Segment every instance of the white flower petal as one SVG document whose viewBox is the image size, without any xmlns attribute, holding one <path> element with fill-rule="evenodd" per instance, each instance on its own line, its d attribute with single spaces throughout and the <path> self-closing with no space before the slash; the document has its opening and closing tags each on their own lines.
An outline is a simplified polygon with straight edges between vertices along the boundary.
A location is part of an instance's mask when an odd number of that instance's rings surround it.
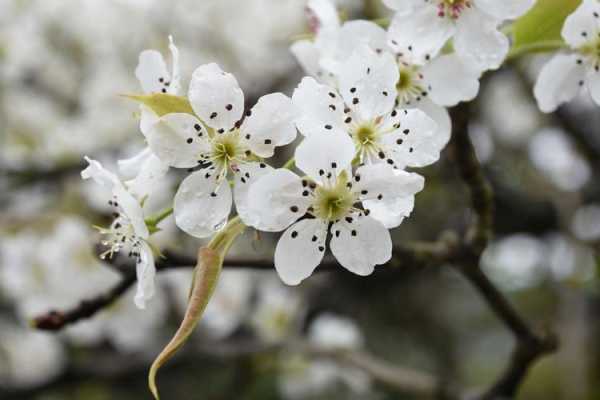
<svg viewBox="0 0 600 400">
<path fill-rule="evenodd" d="M 316 18 L 318 22 L 319 28 L 328 27 L 339 27 L 340 22 L 337 10 L 333 2 L 329 0 L 309 0 L 307 3 L 307 8 L 312 15 Z"/>
<path fill-rule="evenodd" d="M 143 241 L 140 246 L 140 260 L 136 263 L 137 284 L 136 295 L 135 293 L 134 301 L 137 307 L 145 310 L 146 302 L 152 298 L 155 292 L 155 284 L 154 284 L 156 272 L 154 257 L 151 248 L 147 243 Z"/>
<path fill-rule="evenodd" d="M 584 0 L 580 6 L 570 15 L 566 18 L 562 31 L 562 36 L 567 43 L 574 49 L 581 47 L 596 36 L 600 30 L 600 20 L 594 15 L 600 15 L 600 3 L 595 0 Z"/>
<path fill-rule="evenodd" d="M 296 166 L 316 181 L 320 181 L 324 178 L 328 177 L 329 173 L 334 177 L 351 165 L 352 160 L 355 156 L 355 146 L 349 135 L 345 133 L 335 132 L 325 134 L 313 135 L 304 139 L 300 145 L 296 148 L 295 155 Z"/>
<path fill-rule="evenodd" d="M 387 35 L 385 30 L 378 25 L 370 21 L 357 20 L 346 22 L 340 29 L 324 29 L 320 31 L 315 40 L 315 45 L 320 51 L 320 66 L 329 73 L 338 74 L 343 66 L 356 50 L 361 47 L 366 46 L 379 52 L 387 49 Z"/>
<path fill-rule="evenodd" d="M 136 176 L 132 179 L 125 182 L 128 189 L 135 197 L 142 199 L 157 190 L 163 182 L 162 180 L 166 175 L 169 169 L 169 165 L 165 163 L 152 153 L 145 159 L 141 163 L 140 168 Z"/>
<path fill-rule="evenodd" d="M 301 134 L 308 136 L 315 134 L 329 133 L 333 131 L 338 131 L 343 132 L 345 129 L 343 121 L 345 117 L 344 110 L 345 106 L 341 97 L 336 90 L 326 85 L 320 84 L 311 77 L 305 77 L 295 90 L 292 97 L 292 101 L 296 118 L 296 124 Z"/>
<path fill-rule="evenodd" d="M 141 85 L 144 92 L 148 94 L 153 93 L 159 93 L 166 90 L 164 83 L 170 80 L 170 75 L 168 71 L 163 57 L 161 53 L 155 50 L 145 50 L 140 53 L 137 68 L 136 66 L 135 74 Z"/>
<path fill-rule="evenodd" d="M 298 222 L 287 229 L 280 238 L 276 247 L 274 259 L 275 267 L 279 275 L 283 282 L 289 285 L 297 285 L 303 280 L 309 277 L 320 263 L 324 255 L 327 230 L 327 225 L 324 221 L 317 219 L 305 219 Z"/>
<path fill-rule="evenodd" d="M 188 97 L 191 105 L 195 113 L 209 126 L 216 129 L 223 129 L 227 130 L 234 127 L 235 123 L 241 119 L 244 109 L 244 96 L 235 77 L 232 74 L 224 72 L 216 63 L 201 65 L 193 73 L 189 88 Z"/>
<path fill-rule="evenodd" d="M 448 40 L 454 33 L 455 29 L 454 22 L 446 18 L 439 18 L 437 8 L 433 5 L 428 5 L 422 7 L 407 15 L 396 14 L 388 30 L 388 39 L 390 47 L 397 53 L 401 53 L 403 59 L 415 64 L 421 65 L 431 58 L 436 56 Z"/>
<path fill-rule="evenodd" d="M 149 147 L 145 147 L 143 150 L 131 157 L 126 159 L 118 160 L 118 164 L 121 174 L 126 178 L 132 178 L 136 176 L 140 171 L 143 164 L 153 153 Z"/>
<path fill-rule="evenodd" d="M 152 128 L 161 118 L 153 112 L 150 108 L 144 105 L 140 105 L 140 130 L 145 137 L 147 137 L 148 133 Z"/>
<path fill-rule="evenodd" d="M 370 120 L 389 112 L 393 109 L 397 94 L 396 85 L 399 79 L 399 69 L 393 56 L 386 52 L 379 55 L 373 50 L 366 46 L 360 46 L 340 69 L 339 80 L 339 89 L 347 105 L 363 120 Z"/>
<path fill-rule="evenodd" d="M 103 167 L 101 163 L 96 160 L 90 158 L 86 156 L 84 158 L 89 164 L 81 173 L 82 179 L 86 180 L 91 178 L 95 180 L 94 181 L 102 186 L 110 187 L 111 188 L 117 185 L 121 185 L 119 178 L 114 174 Z"/>
<path fill-rule="evenodd" d="M 364 207 L 370 211 L 369 216 L 379 221 L 387 228 L 392 228 L 400 225 L 404 218 L 409 216 L 414 206 L 414 195 L 424 188 L 424 179 L 420 175 L 393 168 L 385 164 L 361 166 L 356 172 L 362 179 L 354 185 L 353 190 L 357 191 Z"/>
<path fill-rule="evenodd" d="M 173 167 L 180 168 L 189 168 L 197 166 L 201 155 L 207 154 L 211 148 L 209 143 L 207 130 L 199 120 L 190 114 L 182 113 L 172 113 L 164 115 L 160 118 L 159 122 L 154 125 L 147 134 L 147 140 L 150 147 L 155 154 L 164 162 Z"/>
<path fill-rule="evenodd" d="M 353 190 L 358 194 L 361 201 L 370 200 L 392 202 L 398 199 L 402 199 L 414 195 L 422 190 L 424 186 L 424 178 L 418 174 L 396 169 L 386 164 L 373 164 L 359 167 L 354 176 L 360 176 L 360 180 L 354 183 Z"/>
<path fill-rule="evenodd" d="M 394 228 L 400 225 L 405 218 L 409 217 L 414 207 L 414 196 L 408 196 L 391 202 L 372 200 L 367 200 L 362 202 L 364 207 L 370 211 L 369 216 L 380 222 L 388 229 Z"/>
<path fill-rule="evenodd" d="M 464 64 L 456 54 L 440 55 L 423 68 L 423 73 L 425 81 L 430 88 L 429 95 L 434 102 L 442 106 L 453 106 L 462 101 L 469 101 L 473 99 L 477 96 L 479 89 L 479 81 L 480 73 L 475 71 Z"/>
<path fill-rule="evenodd" d="M 167 91 L 169 94 L 178 95 L 181 88 L 181 82 L 179 62 L 179 53 L 178 49 L 175 45 L 172 36 L 169 36 L 169 49 L 171 53 L 172 59 L 172 64 L 171 81 Z"/>
<path fill-rule="evenodd" d="M 294 173 L 285 169 L 278 169 L 256 180 L 248 190 L 247 201 L 247 213 L 250 217 L 250 222 L 260 230 L 273 232 L 282 230 L 305 214 L 310 204 L 307 188 L 303 187 L 303 181 Z"/>
<path fill-rule="evenodd" d="M 315 44 L 312 40 L 299 40 L 290 45 L 290 50 L 305 72 L 309 75 L 318 79 L 320 74 L 322 73 L 319 63 L 319 58 L 320 56 L 319 51 Z"/>
<path fill-rule="evenodd" d="M 371 274 L 373 272 L 376 265 L 384 264 L 390 260 L 392 255 L 392 241 L 388 230 L 378 221 L 368 216 L 359 216 L 355 214 L 351 219 L 343 219 L 333 224 L 331 228 L 332 236 L 330 244 L 331 251 L 338 261 L 343 267 L 356 274 L 364 276 Z"/>
<path fill-rule="evenodd" d="M 174 212 L 176 225 L 181 229 L 192 236 L 200 238 L 208 237 L 221 229 L 226 222 L 231 210 L 232 200 L 231 190 L 227 181 L 217 182 L 215 170 L 204 169 L 193 173 L 183 180 L 174 198 Z"/>
<path fill-rule="evenodd" d="M 540 110 L 547 113 L 552 112 L 557 109 L 560 104 L 570 101 L 578 94 L 585 75 L 585 66 L 578 64 L 579 56 L 575 54 L 566 55 L 564 54 L 557 54 L 543 67 L 538 78 L 534 88 L 534 94 Z"/>
<path fill-rule="evenodd" d="M 592 98 L 598 106 L 600 103 L 600 72 L 592 68 L 588 70 L 587 78 L 586 79 L 588 91 L 589 91 Z"/>
<path fill-rule="evenodd" d="M 146 240 L 149 236 L 149 231 L 146 225 L 143 211 L 140 204 L 129 191 L 127 191 L 123 185 L 120 184 L 113 187 L 113 195 L 125 215 L 129 220 L 134 230 L 135 235 Z"/>
<path fill-rule="evenodd" d="M 509 51 L 509 41 L 507 37 L 497 29 L 499 24 L 498 21 L 484 14 L 473 8 L 468 8 L 463 10 L 457 22 L 456 32 L 454 36 L 454 44 L 456 52 L 462 59 L 465 64 L 476 70 L 482 71 L 499 68 Z"/>
<path fill-rule="evenodd" d="M 436 123 L 422 111 L 417 109 L 411 109 L 407 110 L 400 110 L 399 115 L 400 127 L 392 132 L 386 134 L 381 138 L 381 142 L 385 145 L 386 153 L 384 160 L 389 158 L 393 160 L 396 167 L 403 168 L 407 166 L 414 167 L 423 167 L 432 164 L 438 160 L 442 149 L 438 134 L 439 131 Z"/>
<path fill-rule="evenodd" d="M 92 179 L 102 186 L 109 187 L 115 199 L 123 211 L 125 215 L 130 221 L 134 229 L 136 236 L 143 238 L 148 238 L 149 232 L 145 223 L 143 211 L 138 201 L 125 187 L 118 177 L 103 167 L 101 163 L 86 156 L 85 159 L 90 165 L 80 173 L 83 179 Z"/>
<path fill-rule="evenodd" d="M 440 149 L 444 148 L 450 140 L 452 128 L 450 116 L 447 109 L 434 103 L 431 99 L 426 98 L 415 104 L 415 108 L 416 108 L 422 111 L 436 122 L 437 128 L 432 139 Z"/>
<path fill-rule="evenodd" d="M 493 17 L 500 21 L 516 19 L 524 14 L 534 5 L 536 0 L 474 0 L 475 6 L 477 7 L 492 17 Z"/>
<path fill-rule="evenodd" d="M 285 145 L 290 143 L 296 138 L 297 132 L 294 122 L 293 107 L 290 98 L 281 93 L 273 93 L 261 97 L 251 111 L 250 115 L 244 122 L 241 128 L 242 137 L 247 141 L 249 147 L 253 153 L 261 157 L 267 158 L 273 156 L 275 147 Z"/>
<path fill-rule="evenodd" d="M 253 162 L 251 163 L 245 163 L 240 165 L 235 177 L 234 192 L 234 197 L 237 213 L 245 224 L 256 228 L 262 230 L 260 215 L 255 215 L 248 206 L 249 199 L 248 198 L 250 187 L 260 178 L 274 171 L 274 168 L 264 163 Z"/>
</svg>

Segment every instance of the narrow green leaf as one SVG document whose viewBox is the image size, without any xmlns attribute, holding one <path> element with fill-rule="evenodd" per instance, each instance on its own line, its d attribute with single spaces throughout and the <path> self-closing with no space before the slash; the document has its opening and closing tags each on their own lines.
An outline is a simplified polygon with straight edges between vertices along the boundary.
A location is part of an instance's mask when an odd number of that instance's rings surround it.
<svg viewBox="0 0 600 400">
<path fill-rule="evenodd" d="M 582 0 L 538 0 L 534 7 L 526 14 L 512 24 L 512 30 L 514 42 L 514 48 L 530 46 L 540 42 L 562 41 L 561 32 L 565 20 L 580 4 Z"/>
<path fill-rule="evenodd" d="M 232 244 L 245 228 L 239 217 L 231 219 L 220 232 L 216 234 L 207 246 L 200 249 L 198 253 L 198 260 L 195 269 L 187 308 L 182 323 L 171 340 L 154 361 L 150 369 L 148 377 L 148 385 L 155 399 L 159 399 L 158 389 L 156 383 L 156 375 L 161 366 L 175 354 L 187 340 L 200 320 L 215 290 L 222 267 L 224 257 Z"/>
<path fill-rule="evenodd" d="M 171 340 L 154 361 L 149 371 L 148 382 L 149 387 L 156 400 L 159 399 L 158 389 L 156 385 L 156 375 L 161 366 L 173 356 L 181 346 L 185 343 L 199 321 L 213 293 L 221 271 L 222 264 L 222 260 L 217 252 L 209 248 L 201 248 L 198 255 L 198 263 L 196 267 L 192 291 L 190 294 L 188 305 L 184 318 L 179 328 Z"/>
<path fill-rule="evenodd" d="M 141 103 L 153 110 L 159 117 L 171 113 L 186 113 L 194 115 L 194 113 L 188 100 L 186 97 L 177 96 L 161 93 L 146 95 L 125 95 L 123 96 Z"/>
</svg>

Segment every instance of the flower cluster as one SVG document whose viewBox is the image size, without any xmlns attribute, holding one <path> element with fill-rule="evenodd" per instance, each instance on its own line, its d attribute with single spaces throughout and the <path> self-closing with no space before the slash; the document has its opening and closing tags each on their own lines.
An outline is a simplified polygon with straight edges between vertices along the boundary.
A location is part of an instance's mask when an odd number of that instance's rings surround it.
<svg viewBox="0 0 600 400">
<path fill-rule="evenodd" d="M 143 88 L 140 127 L 148 146 L 134 158 L 120 162 L 121 168 L 136 177 L 124 183 L 92 160 L 84 175 L 111 187 L 117 215 L 107 233 L 108 255 L 126 248 L 137 261 L 139 283 L 137 300 L 140 307 L 152 294 L 154 270 L 149 228 L 144 218 L 143 203 L 170 168 L 187 170 L 189 174 L 181 181 L 174 197 L 172 211 L 176 225 L 191 236 L 207 239 L 223 229 L 229 219 L 233 205 L 244 224 L 265 232 L 283 232 L 274 252 L 274 265 L 284 283 L 295 285 L 310 276 L 322 260 L 328 247 L 341 266 L 356 274 L 365 276 L 392 257 L 392 242 L 389 230 L 398 226 L 412 213 L 416 194 L 424 188 L 424 178 L 412 170 L 434 164 L 451 137 L 451 122 L 446 108 L 477 97 L 480 77 L 487 71 L 499 68 L 509 53 L 510 41 L 501 27 L 529 11 L 535 0 L 383 0 L 395 12 L 387 30 L 368 20 L 342 21 L 332 2 L 325 0 L 309 0 L 307 6 L 311 36 L 293 43 L 290 49 L 307 74 L 289 97 L 281 93 L 266 94 L 248 107 L 237 79 L 214 62 L 200 66 L 193 71 L 185 97 L 179 70 L 179 53 L 170 37 L 171 71 L 160 53 L 151 49 L 141 53 L 135 74 Z M 573 96 L 586 81 L 595 101 L 600 102 L 598 92 L 600 4 L 597 0 L 587 0 L 565 21 L 563 39 L 573 48 L 573 54 L 556 56 L 542 71 L 534 92 L 543 111 L 550 111 Z M 267 163 L 278 148 L 297 141 L 293 160 L 276 169 Z"/>
</svg>

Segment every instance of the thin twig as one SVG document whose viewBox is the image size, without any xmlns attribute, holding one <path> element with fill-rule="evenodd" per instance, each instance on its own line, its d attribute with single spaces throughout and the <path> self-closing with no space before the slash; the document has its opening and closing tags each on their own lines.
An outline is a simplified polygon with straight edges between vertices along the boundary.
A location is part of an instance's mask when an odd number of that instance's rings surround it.
<svg viewBox="0 0 600 400">
<path fill-rule="evenodd" d="M 126 293 L 129 288 L 135 284 L 136 280 L 135 268 L 131 263 L 111 265 L 122 274 L 122 278 L 116 285 L 105 292 L 89 299 L 83 300 L 76 306 L 68 310 L 52 310 L 42 315 L 35 317 L 32 321 L 32 326 L 40 330 L 57 331 L 85 319 L 90 318 L 103 309 L 108 307 Z M 419 266 L 424 266 L 441 259 L 450 259 L 452 249 L 452 236 L 445 236 L 439 242 L 427 243 L 413 243 L 395 247 L 393 260 L 388 266 L 395 267 L 412 265 Z M 167 251 L 156 265 L 157 273 L 180 268 L 190 268 L 196 264 L 196 258 Z M 223 268 L 242 268 L 260 270 L 275 270 L 272 261 L 263 259 L 226 259 L 223 264 Z M 323 261 L 317 270 L 318 272 L 342 270 L 341 266 L 333 259 Z"/>
</svg>

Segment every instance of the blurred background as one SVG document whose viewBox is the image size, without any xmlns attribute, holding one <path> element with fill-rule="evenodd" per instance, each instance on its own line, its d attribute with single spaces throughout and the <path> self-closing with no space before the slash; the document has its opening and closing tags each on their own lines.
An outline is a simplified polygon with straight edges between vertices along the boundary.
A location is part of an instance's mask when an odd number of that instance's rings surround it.
<svg viewBox="0 0 600 400">
<path fill-rule="evenodd" d="M 92 226 L 110 222 L 107 193 L 79 178 L 84 154 L 98 159 L 115 171 L 117 160 L 133 155 L 144 147 L 137 120 L 138 106 L 118 94 L 141 92 L 134 74 L 139 51 L 152 47 L 168 55 L 168 34 L 172 34 L 180 51 L 184 86 L 196 65 L 215 61 L 238 78 L 250 106 L 263 94 L 279 90 L 289 95 L 304 74 L 287 49 L 295 36 L 308 32 L 303 0 L 216 0 L 167 2 L 158 0 L 0 0 L 0 399 L 89 400 L 150 399 L 145 379 L 149 364 L 176 329 L 184 311 L 192 270 L 183 268 L 158 274 L 159 292 L 144 312 L 134 308 L 131 291 L 98 315 L 56 334 L 36 332 L 29 327 L 30 319 L 51 309 L 64 309 L 103 292 L 120 281 L 119 272 L 96 257 L 99 234 Z M 510 355 L 514 339 L 467 282 L 452 269 L 437 266 L 425 269 L 381 269 L 365 279 L 340 271 L 318 273 L 299 287 L 283 287 L 274 271 L 226 270 L 201 325 L 181 354 L 163 368 L 159 380 L 164 399 L 407 399 L 372 381 L 364 372 L 328 361 L 310 359 L 300 354 L 269 351 L 269 345 L 298 335 L 315 344 L 363 349 L 392 363 L 421 370 L 467 387 L 486 387 L 501 373 Z M 470 125 L 470 136 L 496 193 L 496 238 L 483 255 L 483 269 L 534 326 L 552 328 L 561 338 L 561 350 L 534 365 L 517 398 L 522 399 L 600 400 L 600 112 L 585 95 L 551 116 L 541 115 L 532 98 L 531 87 L 545 55 L 519 61 L 484 77 Z M 396 242 L 436 239 L 445 229 L 462 230 L 469 221 L 467 192 L 446 151 L 438 164 L 420 171 L 427 179 L 426 189 L 418 195 L 413 216 L 392 232 Z M 232 249 L 232 257 L 271 259 L 276 236 L 247 232 Z M 164 220 L 155 242 L 163 249 L 194 257 L 199 241 L 177 231 L 171 218 Z M 376 1 L 338 1 L 347 17 L 381 17 L 386 12 Z M 165 178 L 163 196 L 154 196 L 149 207 L 160 211 L 171 199 L 181 176 L 173 172 Z M 259 339 L 264 348 L 247 347 L 248 338 Z M 283 163 L 290 154 L 286 148 L 275 163 Z"/>
</svg>

